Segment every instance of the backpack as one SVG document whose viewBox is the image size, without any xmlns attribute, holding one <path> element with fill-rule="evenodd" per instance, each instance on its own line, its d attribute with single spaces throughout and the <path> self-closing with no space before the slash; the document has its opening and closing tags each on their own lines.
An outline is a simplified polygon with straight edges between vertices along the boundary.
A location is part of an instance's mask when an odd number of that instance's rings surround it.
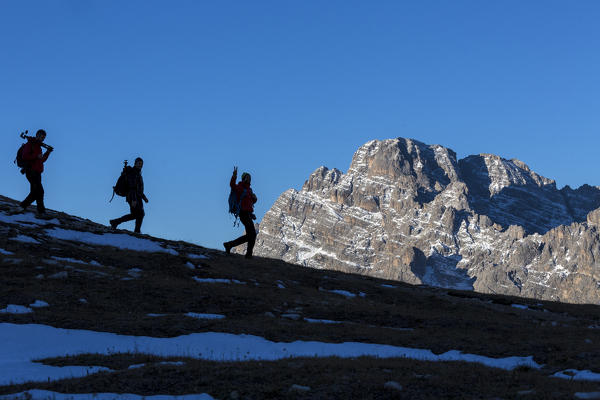
<svg viewBox="0 0 600 400">
<path fill-rule="evenodd" d="M 19 148 L 16 155 L 14 162 L 21 170 L 22 175 L 28 167 L 29 168 L 30 164 L 29 162 L 23 159 L 23 154 L 24 148 L 27 143 L 23 143 Z"/>
<path fill-rule="evenodd" d="M 128 175 L 130 171 L 131 167 L 127 167 L 127 162 L 125 162 L 125 165 L 116 183 L 113 187 L 113 194 L 110 201 L 111 203 L 116 193 L 119 196 L 126 197 L 129 191 Z"/>
<path fill-rule="evenodd" d="M 235 226 L 240 214 L 241 208 L 242 199 L 246 196 L 248 190 L 244 189 L 240 197 L 238 198 L 236 191 L 232 188 L 230 192 L 228 200 L 229 208 L 229 213 L 235 217 L 234 223 L 234 227 Z"/>
</svg>

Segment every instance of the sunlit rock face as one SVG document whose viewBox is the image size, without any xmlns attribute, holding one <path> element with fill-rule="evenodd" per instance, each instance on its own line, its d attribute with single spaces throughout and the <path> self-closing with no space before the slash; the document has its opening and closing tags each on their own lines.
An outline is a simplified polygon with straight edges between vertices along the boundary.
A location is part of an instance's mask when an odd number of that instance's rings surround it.
<svg viewBox="0 0 600 400">
<path fill-rule="evenodd" d="M 420 284 L 577 303 L 600 303 L 600 209 L 600 188 L 585 185 L 576 190 L 566 187 L 558 191 L 554 181 L 538 175 L 519 160 L 507 160 L 491 154 L 472 155 L 458 161 L 454 151 L 438 145 L 429 145 L 410 139 L 400 138 L 380 141 L 370 141 L 358 149 L 347 172 L 321 167 L 312 173 L 300 191 L 291 189 L 283 193 L 261 221 L 255 255 L 278 258 L 309 267 L 333 269 Z"/>
</svg>

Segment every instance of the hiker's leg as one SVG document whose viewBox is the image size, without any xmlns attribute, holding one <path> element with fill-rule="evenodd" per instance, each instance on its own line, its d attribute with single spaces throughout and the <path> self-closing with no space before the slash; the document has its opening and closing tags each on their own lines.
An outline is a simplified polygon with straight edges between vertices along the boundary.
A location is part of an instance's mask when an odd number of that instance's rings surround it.
<svg viewBox="0 0 600 400">
<path fill-rule="evenodd" d="M 240 214 L 240 220 L 244 226 L 246 230 L 246 239 L 248 244 L 247 247 L 246 257 L 252 257 L 253 249 L 255 244 L 256 236 L 256 232 L 252 218 L 250 213 L 244 212 Z"/>
<path fill-rule="evenodd" d="M 136 233 L 140 233 L 141 231 L 141 227 L 145 213 L 143 207 L 143 203 L 142 205 L 141 200 L 138 205 L 135 209 L 136 210 L 132 210 L 132 215 L 134 215 L 136 220 L 135 224 L 135 228 L 134 232 Z"/>
<path fill-rule="evenodd" d="M 35 201 L 36 197 L 36 188 L 35 177 L 33 176 L 33 172 L 27 169 L 26 173 L 26 177 L 30 184 L 30 192 L 26 198 L 20 203 L 20 206 L 24 209 L 25 209 Z"/>
<path fill-rule="evenodd" d="M 37 211 L 42 214 L 46 212 L 45 206 L 44 203 L 44 189 L 42 183 L 42 178 L 41 173 L 36 173 L 36 199 Z"/>
<path fill-rule="evenodd" d="M 246 230 L 245 235 L 241 236 L 233 241 L 227 243 L 229 247 L 235 247 L 244 243 L 248 243 L 248 246 L 246 255 L 251 258 L 256 237 L 256 233 L 253 222 L 251 217 L 251 213 L 242 211 L 240 214 L 240 220 L 244 226 Z"/>
<path fill-rule="evenodd" d="M 130 213 L 123 216 L 114 220 L 111 220 L 111 224 L 115 227 L 124 222 L 127 222 L 136 219 L 136 217 L 134 214 L 135 209 L 129 203 L 130 209 Z"/>
<path fill-rule="evenodd" d="M 229 242 L 227 242 L 231 248 L 232 248 L 245 243 L 248 241 L 247 236 L 245 233 L 243 236 L 241 236 L 234 240 Z"/>
</svg>

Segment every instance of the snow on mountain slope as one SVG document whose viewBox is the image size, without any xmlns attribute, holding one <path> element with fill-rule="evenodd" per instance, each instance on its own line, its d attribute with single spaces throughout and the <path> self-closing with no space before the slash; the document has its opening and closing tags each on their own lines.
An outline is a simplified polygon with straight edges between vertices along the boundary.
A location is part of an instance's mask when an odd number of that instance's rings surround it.
<svg viewBox="0 0 600 400">
<path fill-rule="evenodd" d="M 262 220 L 255 253 L 318 269 L 333 269 L 398 280 L 411 283 L 578 303 L 600 303 L 600 238 L 593 212 L 600 213 L 600 188 L 585 185 L 578 189 L 557 189 L 554 181 L 536 174 L 520 160 L 507 160 L 491 154 L 481 154 L 457 160 L 455 152 L 438 145 L 427 145 L 415 140 L 400 138 L 382 141 L 370 141 L 357 150 L 346 173 L 321 167 L 311 174 L 300 191 L 291 189 L 283 193 Z"/>
</svg>

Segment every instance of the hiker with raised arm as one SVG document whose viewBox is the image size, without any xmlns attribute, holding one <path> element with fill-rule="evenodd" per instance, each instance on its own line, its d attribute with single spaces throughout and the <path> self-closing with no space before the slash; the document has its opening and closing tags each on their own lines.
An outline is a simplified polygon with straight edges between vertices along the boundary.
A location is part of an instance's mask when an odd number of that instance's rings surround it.
<svg viewBox="0 0 600 400">
<path fill-rule="evenodd" d="M 148 200 L 144 193 L 144 185 L 141 173 L 144 161 L 139 157 L 135 159 L 134 167 L 127 166 L 126 161 L 122 174 L 117 183 L 120 188 L 114 187 L 117 194 L 125 196 L 127 202 L 130 208 L 130 213 L 117 219 L 110 220 L 111 229 L 116 229 L 118 225 L 124 222 L 135 220 L 135 233 L 140 233 L 143 220 L 145 214 L 143 206 L 143 201 L 148 203 Z"/>
<path fill-rule="evenodd" d="M 21 173 L 25 175 L 30 184 L 30 192 L 27 197 L 23 200 L 14 212 L 18 213 L 24 212 L 35 200 L 37 208 L 37 217 L 42 218 L 47 218 L 44 202 L 44 189 L 42 183 L 42 174 L 44 170 L 44 165 L 53 149 L 52 147 L 43 143 L 46 137 L 46 133 L 42 128 L 36 132 L 35 137 L 26 136 L 27 132 L 21 133 L 21 137 L 28 140 L 19 150 L 15 162 L 21 169 Z M 42 147 L 47 150 L 44 154 L 42 150 Z"/>
<path fill-rule="evenodd" d="M 236 184 L 237 176 L 237 167 L 234 168 L 230 183 L 231 192 L 229 201 L 230 205 L 230 212 L 241 221 L 245 228 L 245 234 L 234 240 L 223 243 L 226 253 L 230 253 L 231 249 L 242 244 L 247 243 L 246 258 L 252 258 L 253 249 L 255 244 L 256 236 L 257 236 L 253 221 L 256 218 L 253 212 L 254 210 L 253 206 L 257 201 L 256 195 L 252 192 L 251 185 L 251 176 L 247 173 L 242 173 L 242 180 Z"/>
</svg>

